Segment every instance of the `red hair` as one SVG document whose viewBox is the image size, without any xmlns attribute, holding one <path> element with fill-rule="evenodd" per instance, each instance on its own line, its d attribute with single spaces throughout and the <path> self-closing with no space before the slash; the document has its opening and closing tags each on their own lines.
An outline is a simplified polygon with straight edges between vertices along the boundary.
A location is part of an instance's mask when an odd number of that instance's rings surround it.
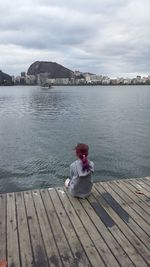
<svg viewBox="0 0 150 267">
<path fill-rule="evenodd" d="M 89 149 L 89 146 L 86 144 L 77 144 L 76 148 L 75 146 L 76 154 L 82 161 L 82 165 L 83 171 L 87 170 L 88 172 L 90 169 L 90 167 L 89 162 L 87 158 Z"/>
</svg>

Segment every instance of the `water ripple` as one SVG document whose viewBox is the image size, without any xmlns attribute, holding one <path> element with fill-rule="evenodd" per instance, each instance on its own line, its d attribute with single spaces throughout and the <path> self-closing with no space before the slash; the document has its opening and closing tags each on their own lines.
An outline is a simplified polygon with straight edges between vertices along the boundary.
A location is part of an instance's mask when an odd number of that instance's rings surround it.
<svg viewBox="0 0 150 267">
<path fill-rule="evenodd" d="M 76 143 L 81 142 L 87 142 L 90 147 L 90 158 L 95 162 L 95 168 L 94 181 L 146 176 L 150 174 L 149 164 L 150 152 L 150 145 L 149 141 L 150 131 L 150 111 L 149 106 L 150 90 L 150 86 L 126 87 L 98 87 L 55 87 L 50 90 L 44 90 L 39 87 L 0 87 L 0 184 L 0 192 L 8 192 L 59 185 L 63 185 L 65 178 L 69 176 L 69 165 L 75 158 L 73 149 Z"/>
</svg>

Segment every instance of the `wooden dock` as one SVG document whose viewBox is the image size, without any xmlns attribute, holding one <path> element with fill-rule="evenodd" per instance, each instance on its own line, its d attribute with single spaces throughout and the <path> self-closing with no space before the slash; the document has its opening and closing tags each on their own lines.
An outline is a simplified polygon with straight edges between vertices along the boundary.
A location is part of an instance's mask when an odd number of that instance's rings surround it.
<svg viewBox="0 0 150 267">
<path fill-rule="evenodd" d="M 22 192 L 3 194 L 0 195 L 0 261 L 6 259 L 8 263 L 8 267 L 30 267 L 28 266 L 43 267 L 53 266 L 75 267 L 77 266 L 86 267 L 90 266 L 99 267 L 107 266 L 112 267 L 122 266 L 126 267 L 135 266 L 143 267 L 150 266 L 150 177 L 140 179 L 134 179 L 95 183 L 91 195 L 88 199 L 78 199 L 70 197 L 64 190 L 64 188 L 52 188 Z"/>
</svg>

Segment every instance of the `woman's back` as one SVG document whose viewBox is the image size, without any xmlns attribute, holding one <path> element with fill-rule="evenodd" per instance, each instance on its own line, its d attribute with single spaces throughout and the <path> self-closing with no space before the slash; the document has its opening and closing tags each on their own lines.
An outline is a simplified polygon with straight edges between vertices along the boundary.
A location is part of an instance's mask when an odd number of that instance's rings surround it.
<svg viewBox="0 0 150 267">
<path fill-rule="evenodd" d="M 68 177 L 65 182 L 65 186 L 68 190 L 71 195 L 75 197 L 79 197 L 83 198 L 88 196 L 91 192 L 92 187 L 93 183 L 92 180 L 91 175 L 94 171 L 94 163 L 88 159 L 89 146 L 87 144 L 83 144 L 79 143 L 75 148 L 77 158 L 79 159 L 75 161 L 70 165 L 70 175 L 71 181 Z"/>
<path fill-rule="evenodd" d="M 70 194 L 73 196 L 81 197 L 85 197 L 89 195 L 91 191 L 93 183 L 92 181 L 91 174 L 93 171 L 94 173 L 94 164 L 92 161 L 88 160 L 89 164 L 89 170 L 83 170 L 82 161 L 83 160 L 78 159 L 70 165 L 70 175 L 71 179 L 69 189 Z"/>
</svg>

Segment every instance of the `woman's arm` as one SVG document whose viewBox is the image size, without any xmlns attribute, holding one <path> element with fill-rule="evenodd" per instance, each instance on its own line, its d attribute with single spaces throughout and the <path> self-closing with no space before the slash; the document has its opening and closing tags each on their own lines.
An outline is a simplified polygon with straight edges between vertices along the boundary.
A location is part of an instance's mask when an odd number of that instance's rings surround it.
<svg viewBox="0 0 150 267">
<path fill-rule="evenodd" d="M 92 162 L 90 162 L 90 170 L 93 174 L 94 170 L 94 163 Z"/>
<path fill-rule="evenodd" d="M 70 178 L 72 179 L 74 175 L 73 166 L 71 163 L 70 168 Z"/>
</svg>

